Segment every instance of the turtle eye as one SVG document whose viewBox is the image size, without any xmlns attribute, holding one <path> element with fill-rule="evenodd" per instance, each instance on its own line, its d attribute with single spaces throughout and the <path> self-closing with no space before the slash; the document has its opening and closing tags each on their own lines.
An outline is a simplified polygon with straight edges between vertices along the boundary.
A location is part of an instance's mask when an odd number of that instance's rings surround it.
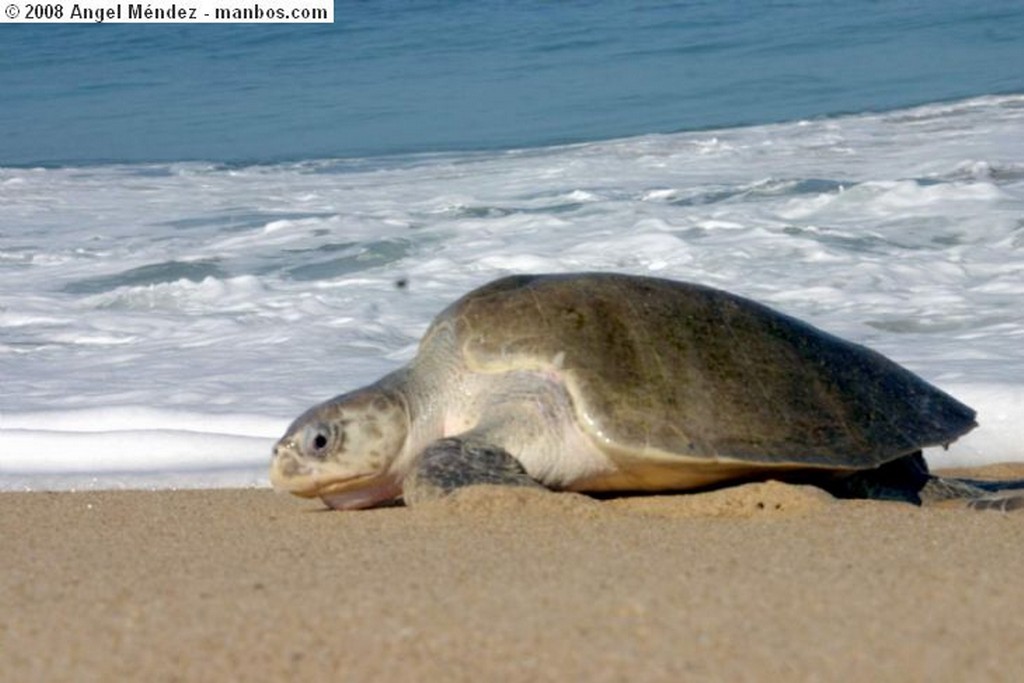
<svg viewBox="0 0 1024 683">
<path fill-rule="evenodd" d="M 325 425 L 318 425 L 313 427 L 308 428 L 305 435 L 305 449 L 310 456 L 323 459 L 327 454 L 327 449 L 330 443 L 330 433 Z"/>
</svg>

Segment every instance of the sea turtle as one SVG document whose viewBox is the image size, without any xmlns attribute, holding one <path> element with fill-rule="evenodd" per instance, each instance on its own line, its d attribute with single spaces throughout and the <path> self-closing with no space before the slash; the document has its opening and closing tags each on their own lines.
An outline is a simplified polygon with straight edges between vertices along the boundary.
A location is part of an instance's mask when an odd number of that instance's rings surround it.
<svg viewBox="0 0 1024 683">
<path fill-rule="evenodd" d="M 948 444 L 975 427 L 975 411 L 883 356 L 742 297 L 705 286 L 655 278 L 606 273 L 507 276 L 472 291 L 444 310 L 427 329 L 413 361 L 375 383 L 319 404 L 296 419 L 275 447 L 270 476 L 275 487 L 303 497 L 319 497 L 332 509 L 368 508 L 402 499 L 410 506 L 472 484 L 499 484 L 587 492 L 681 491 L 761 479 L 813 482 L 838 496 L 920 501 L 956 497 L 972 499 L 976 507 L 1021 508 L 1024 498 L 993 495 L 981 483 L 931 476 L 921 454 L 922 447 Z"/>
</svg>

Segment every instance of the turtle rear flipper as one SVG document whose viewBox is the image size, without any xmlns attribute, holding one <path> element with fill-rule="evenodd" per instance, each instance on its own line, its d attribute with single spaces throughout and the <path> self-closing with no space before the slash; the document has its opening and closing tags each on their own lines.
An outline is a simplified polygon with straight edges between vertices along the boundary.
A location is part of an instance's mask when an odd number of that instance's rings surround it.
<svg viewBox="0 0 1024 683">
<path fill-rule="evenodd" d="M 934 503 L 952 500 L 964 500 L 969 508 L 979 510 L 996 510 L 1006 512 L 1024 509 L 1024 480 L 987 480 L 931 475 L 921 493 L 922 500 L 926 503 Z"/>
<path fill-rule="evenodd" d="M 1024 508 L 1024 481 L 990 482 L 939 476 L 931 476 L 921 493 L 923 503 L 937 503 L 952 500 L 963 500 L 971 509 L 982 510 L 1000 510 L 1006 512 Z"/>
<path fill-rule="evenodd" d="M 917 452 L 872 469 L 857 472 L 825 487 L 834 495 L 841 498 L 860 498 L 903 501 L 919 505 L 937 503 L 953 500 L 963 500 L 970 508 L 978 510 L 998 510 L 1006 512 L 1024 509 L 1024 480 L 990 481 L 939 476 L 930 474 L 922 454 Z"/>
<path fill-rule="evenodd" d="M 923 500 L 930 497 L 927 488 L 935 477 L 929 474 L 927 466 L 920 451 L 871 469 L 858 471 L 834 481 L 824 484 L 824 488 L 837 498 L 849 498 L 898 501 L 921 505 Z"/>
<path fill-rule="evenodd" d="M 935 491 L 932 495 L 926 498 L 926 502 L 939 502 L 943 500 L 956 499 L 965 500 L 968 507 L 977 510 L 993 510 L 1005 512 L 1024 510 L 1024 480 L 991 481 L 933 476 L 925 491 Z"/>
<path fill-rule="evenodd" d="M 993 510 L 1005 512 L 1024 510 L 1024 493 L 1016 493 L 1012 494 L 991 494 L 970 500 L 966 504 L 971 508 L 977 510 Z"/>
</svg>

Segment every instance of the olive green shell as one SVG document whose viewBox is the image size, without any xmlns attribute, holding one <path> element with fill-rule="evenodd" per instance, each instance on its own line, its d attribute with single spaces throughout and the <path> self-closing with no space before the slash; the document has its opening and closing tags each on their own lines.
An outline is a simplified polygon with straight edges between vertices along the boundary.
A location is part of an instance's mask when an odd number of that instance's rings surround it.
<svg viewBox="0 0 1024 683">
<path fill-rule="evenodd" d="M 753 301 L 704 286 L 647 277 L 596 274 L 528 275 L 503 278 L 471 292 L 445 310 L 434 324 L 450 325 L 465 368 L 476 373 L 539 372 L 564 384 L 582 427 L 605 445 L 635 454 L 855 469 L 872 467 L 929 446 L 949 443 L 975 426 L 973 410 L 876 352 L 838 338 Z"/>
</svg>

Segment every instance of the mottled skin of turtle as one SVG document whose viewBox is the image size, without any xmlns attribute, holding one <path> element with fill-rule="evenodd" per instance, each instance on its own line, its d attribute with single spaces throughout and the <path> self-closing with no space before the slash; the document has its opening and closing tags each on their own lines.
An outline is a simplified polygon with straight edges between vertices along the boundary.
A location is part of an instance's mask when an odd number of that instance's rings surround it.
<svg viewBox="0 0 1024 683">
<path fill-rule="evenodd" d="M 410 506 L 476 483 L 586 492 L 686 491 L 754 480 L 773 479 L 815 483 L 836 495 L 916 502 L 961 497 L 980 508 L 1021 508 L 1024 498 L 995 492 L 1003 486 L 930 476 L 920 451 L 923 447 L 948 444 L 975 427 L 975 411 L 885 357 L 747 299 L 701 285 L 610 273 L 508 276 L 470 292 L 443 311 L 426 331 L 414 360 L 379 381 L 312 407 L 292 424 L 274 449 L 270 478 L 275 487 L 305 497 L 320 497 L 330 508 L 369 508 L 401 499 Z"/>
</svg>

